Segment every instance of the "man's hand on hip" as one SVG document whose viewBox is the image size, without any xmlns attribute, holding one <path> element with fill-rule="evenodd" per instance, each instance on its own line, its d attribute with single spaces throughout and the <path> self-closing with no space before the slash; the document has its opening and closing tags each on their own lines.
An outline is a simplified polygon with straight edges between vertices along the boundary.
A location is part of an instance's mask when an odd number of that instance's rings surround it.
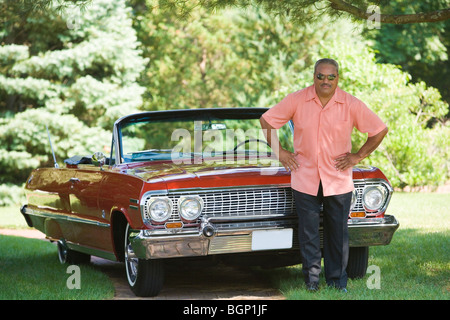
<svg viewBox="0 0 450 320">
<path fill-rule="evenodd" d="M 345 154 L 340 156 L 334 160 L 336 170 L 340 171 L 344 171 L 358 164 L 362 159 L 358 154 L 354 153 L 347 153 Z"/>
<path fill-rule="evenodd" d="M 300 165 L 295 157 L 298 154 L 290 152 L 284 149 L 280 148 L 278 158 L 279 160 L 285 168 L 286 170 L 291 171 L 296 171 L 300 166 Z"/>
</svg>

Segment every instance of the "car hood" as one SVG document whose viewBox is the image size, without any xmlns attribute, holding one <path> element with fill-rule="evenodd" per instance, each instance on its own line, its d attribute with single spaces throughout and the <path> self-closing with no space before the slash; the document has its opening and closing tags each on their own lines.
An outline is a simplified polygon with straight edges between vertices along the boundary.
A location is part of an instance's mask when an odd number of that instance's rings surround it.
<svg viewBox="0 0 450 320">
<path fill-rule="evenodd" d="M 165 162 L 157 161 L 159 162 L 147 162 L 143 163 L 127 164 L 124 173 L 137 177 L 150 184 L 159 183 L 165 184 L 167 189 L 180 188 L 202 188 L 226 186 L 251 185 L 282 184 L 290 184 L 290 172 L 286 171 L 282 166 L 272 166 L 266 162 L 260 162 L 253 164 L 226 163 L 226 161 L 210 163 L 207 162 L 186 164 L 187 163 L 177 164 L 171 161 Z M 353 179 L 386 178 L 378 168 L 366 166 L 358 166 L 353 169 Z"/>
<path fill-rule="evenodd" d="M 210 181 L 214 179 L 215 185 L 227 185 L 226 181 L 234 180 L 230 185 L 236 184 L 238 180 L 249 182 L 249 179 L 261 179 L 262 176 L 266 180 L 275 183 L 285 182 L 289 183 L 290 179 L 290 174 L 282 167 L 265 164 L 261 162 L 253 164 L 225 163 L 227 161 L 210 163 L 207 162 L 187 164 L 177 164 L 170 161 L 168 162 L 149 162 L 138 165 L 128 165 L 126 171 L 127 174 L 135 176 L 149 183 L 165 182 L 170 189 L 172 184 L 178 184 L 187 181 L 194 187 L 197 186 L 201 187 L 202 182 L 206 183 L 205 187 L 211 185 Z M 253 183 L 262 183 L 255 181 Z"/>
</svg>

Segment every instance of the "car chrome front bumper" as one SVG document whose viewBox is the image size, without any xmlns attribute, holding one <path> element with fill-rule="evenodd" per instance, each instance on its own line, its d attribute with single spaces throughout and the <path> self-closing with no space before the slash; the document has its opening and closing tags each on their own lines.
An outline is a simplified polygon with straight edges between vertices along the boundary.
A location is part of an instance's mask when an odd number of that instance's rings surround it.
<svg viewBox="0 0 450 320">
<path fill-rule="evenodd" d="M 135 230 L 130 235 L 130 242 L 137 257 L 143 259 L 152 259 L 199 256 L 233 253 L 254 252 L 255 235 L 257 231 L 260 239 L 262 230 L 275 235 L 274 239 L 289 235 L 289 230 L 295 231 L 290 233 L 292 238 L 291 244 L 288 248 L 285 243 L 276 244 L 265 249 L 260 247 L 256 250 L 298 250 L 297 231 L 297 224 L 296 219 L 284 219 L 273 221 L 267 225 L 261 224 L 256 227 L 242 220 L 230 222 L 223 219 L 203 219 L 201 226 L 194 230 L 180 230 L 174 233 L 163 231 Z M 363 247 L 389 244 L 393 235 L 400 225 L 394 216 L 387 215 L 383 218 L 371 219 L 349 219 L 349 247 Z"/>
<path fill-rule="evenodd" d="M 368 219 L 349 219 L 349 247 L 361 247 L 383 245 L 387 245 L 391 242 L 393 235 L 399 226 L 399 223 L 394 216 L 387 215 L 383 218 L 370 219 L 372 222 L 367 222 Z"/>
</svg>

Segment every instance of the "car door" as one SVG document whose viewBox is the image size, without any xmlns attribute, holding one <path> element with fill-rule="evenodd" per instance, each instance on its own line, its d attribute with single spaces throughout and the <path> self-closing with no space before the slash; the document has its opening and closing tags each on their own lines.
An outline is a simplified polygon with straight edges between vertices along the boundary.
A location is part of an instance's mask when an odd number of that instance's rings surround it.
<svg viewBox="0 0 450 320">
<path fill-rule="evenodd" d="M 72 241 L 84 246 L 107 251 L 111 249 L 110 238 L 110 225 L 106 218 L 105 214 L 99 207 L 98 202 L 98 198 L 103 177 L 103 171 L 98 167 L 85 166 L 87 167 L 78 169 L 75 173 L 69 180 L 71 184 L 70 201 L 71 211 L 72 229 L 73 237 Z"/>
</svg>

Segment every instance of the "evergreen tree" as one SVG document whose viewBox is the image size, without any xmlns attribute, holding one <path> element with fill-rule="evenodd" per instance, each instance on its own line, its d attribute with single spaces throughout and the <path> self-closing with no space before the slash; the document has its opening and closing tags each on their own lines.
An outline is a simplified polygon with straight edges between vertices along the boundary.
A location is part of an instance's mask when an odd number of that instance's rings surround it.
<svg viewBox="0 0 450 320">
<path fill-rule="evenodd" d="M 121 116 L 138 111 L 142 103 L 143 88 L 136 82 L 148 61 L 142 57 L 135 31 L 132 27 L 130 10 L 123 1 L 96 0 L 84 8 L 75 7 L 69 8 L 62 13 L 52 10 L 27 14 L 19 3 L 11 1 L 1 11 L 4 27 L 1 31 L 0 66 L 0 184 L 22 184 L 32 168 L 53 165 L 46 130 L 48 125 L 57 157 L 61 164 L 63 159 L 76 154 L 91 154 L 96 151 L 109 152 L 113 122 Z"/>
</svg>

